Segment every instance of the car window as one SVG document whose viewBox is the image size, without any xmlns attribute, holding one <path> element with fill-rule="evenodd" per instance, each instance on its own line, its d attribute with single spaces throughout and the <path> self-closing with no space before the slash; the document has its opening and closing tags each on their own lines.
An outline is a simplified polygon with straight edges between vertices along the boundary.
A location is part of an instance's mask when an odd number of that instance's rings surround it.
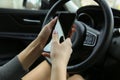
<svg viewBox="0 0 120 80">
<path fill-rule="evenodd" d="M 78 7 L 82 6 L 91 5 L 98 5 L 93 1 L 95 0 L 72 0 Z M 120 0 L 106 0 L 111 7 L 117 9 L 119 9 L 120 11 Z"/>
<path fill-rule="evenodd" d="M 16 8 L 23 9 L 22 3 L 23 5 L 23 0 L 0 0 L 0 8 Z"/>
<path fill-rule="evenodd" d="M 45 9 L 49 9 L 49 0 L 0 0 L 0 8 L 6 8 L 19 9 L 27 9 L 34 10 Z"/>
<path fill-rule="evenodd" d="M 37 10 L 41 10 L 39 9 L 44 10 L 49 9 L 51 6 L 51 1 L 53 6 L 53 2 L 54 3 L 58 0 L 0 0 L 0 8 L 5 8 L 20 9 L 24 9 Z M 89 5 L 97 5 L 97 2 L 96 4 L 94 0 L 71 0 L 79 7 Z M 106 0 L 112 8 L 119 9 L 120 11 L 120 0 Z"/>
</svg>

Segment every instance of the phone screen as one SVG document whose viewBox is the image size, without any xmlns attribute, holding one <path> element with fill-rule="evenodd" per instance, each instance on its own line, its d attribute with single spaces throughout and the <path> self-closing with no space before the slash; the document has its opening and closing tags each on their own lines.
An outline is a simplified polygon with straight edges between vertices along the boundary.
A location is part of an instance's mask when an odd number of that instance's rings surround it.
<svg viewBox="0 0 120 80">
<path fill-rule="evenodd" d="M 58 19 L 54 28 L 54 30 L 58 32 L 60 42 L 64 41 L 67 37 L 69 32 L 71 29 L 73 23 L 75 19 L 75 15 L 76 16 L 74 13 L 66 14 L 68 13 L 63 13 L 59 15 Z M 48 43 L 44 48 L 43 51 L 50 53 L 51 45 L 52 40 L 50 39 Z"/>
</svg>

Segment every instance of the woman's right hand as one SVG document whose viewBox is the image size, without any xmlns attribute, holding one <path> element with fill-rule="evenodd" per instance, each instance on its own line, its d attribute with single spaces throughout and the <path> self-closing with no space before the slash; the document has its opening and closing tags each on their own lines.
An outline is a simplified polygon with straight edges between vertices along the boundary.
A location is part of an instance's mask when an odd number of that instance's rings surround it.
<svg viewBox="0 0 120 80">
<path fill-rule="evenodd" d="M 56 64 L 60 65 L 64 65 L 67 66 L 69 60 L 72 52 L 72 45 L 71 40 L 72 39 L 68 38 L 64 41 L 61 43 L 59 41 L 59 37 L 57 32 L 55 30 L 52 35 L 52 42 L 51 47 L 51 51 L 50 58 L 51 56 L 52 65 Z"/>
</svg>

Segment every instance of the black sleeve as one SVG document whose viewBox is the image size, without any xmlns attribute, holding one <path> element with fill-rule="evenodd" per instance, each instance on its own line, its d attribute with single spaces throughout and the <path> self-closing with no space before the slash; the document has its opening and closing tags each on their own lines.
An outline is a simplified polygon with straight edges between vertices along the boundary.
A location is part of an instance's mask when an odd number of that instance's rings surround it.
<svg viewBox="0 0 120 80">
<path fill-rule="evenodd" d="M 0 68 L 0 80 L 21 80 L 21 78 L 28 72 L 24 70 L 21 64 L 18 59 L 18 57 L 13 58 L 11 61 L 10 61 L 1 67 Z"/>
</svg>

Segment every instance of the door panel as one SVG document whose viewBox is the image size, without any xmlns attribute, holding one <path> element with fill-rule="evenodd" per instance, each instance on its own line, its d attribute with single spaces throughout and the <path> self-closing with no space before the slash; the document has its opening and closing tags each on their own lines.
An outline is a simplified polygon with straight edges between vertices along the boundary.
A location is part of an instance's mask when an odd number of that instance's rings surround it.
<svg viewBox="0 0 120 80">
<path fill-rule="evenodd" d="M 2 65 L 9 61 L 11 59 L 24 49 L 32 40 L 34 40 L 37 35 L 40 31 L 41 29 L 42 23 L 47 12 L 47 11 L 42 10 L 36 11 L 28 10 L 6 9 L 0 9 L 0 65 Z"/>
</svg>

